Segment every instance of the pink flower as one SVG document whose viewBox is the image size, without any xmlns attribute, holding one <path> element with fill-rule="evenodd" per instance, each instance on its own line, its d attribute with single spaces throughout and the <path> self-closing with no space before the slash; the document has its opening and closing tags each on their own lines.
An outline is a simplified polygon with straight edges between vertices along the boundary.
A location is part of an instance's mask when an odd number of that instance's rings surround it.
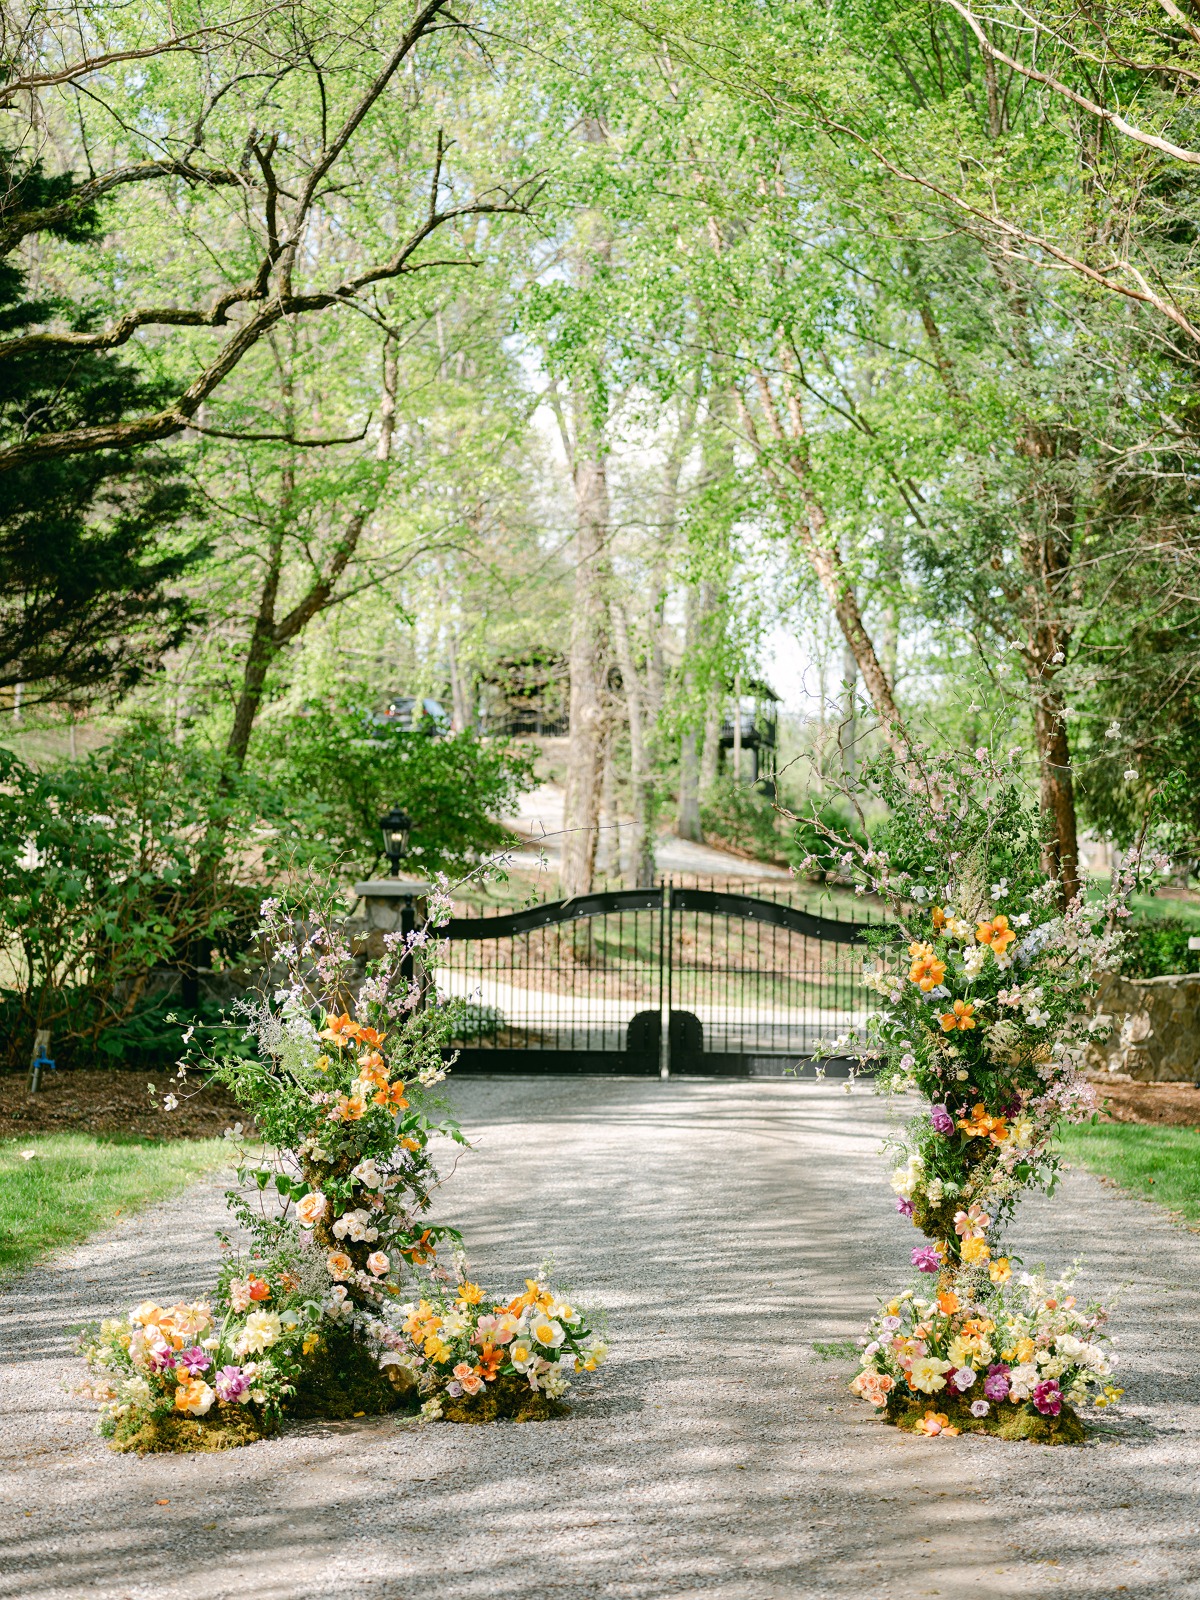
<svg viewBox="0 0 1200 1600">
<path fill-rule="evenodd" d="M 198 1347 L 194 1346 L 182 1351 L 177 1358 L 176 1363 L 178 1367 L 183 1368 L 190 1374 L 194 1376 L 207 1370 L 213 1364 L 207 1352 Z"/>
<path fill-rule="evenodd" d="M 389 1257 L 383 1251 L 375 1251 L 368 1256 L 366 1263 L 369 1272 L 377 1277 L 383 1276 L 388 1272 L 390 1265 Z"/>
<path fill-rule="evenodd" d="M 237 1365 L 228 1365 L 215 1375 L 213 1384 L 218 1400 L 225 1404 L 244 1403 L 245 1397 L 251 1386 L 252 1380 Z"/>
<path fill-rule="evenodd" d="M 911 1257 L 912 1265 L 918 1268 L 921 1272 L 935 1274 L 941 1270 L 942 1264 L 941 1256 L 934 1246 L 915 1247 Z"/>
<path fill-rule="evenodd" d="M 1057 1416 L 1061 1413 L 1062 1398 L 1058 1383 L 1054 1380 L 1047 1380 L 1035 1385 L 1032 1396 L 1034 1405 L 1041 1414 L 1049 1416 Z"/>
</svg>

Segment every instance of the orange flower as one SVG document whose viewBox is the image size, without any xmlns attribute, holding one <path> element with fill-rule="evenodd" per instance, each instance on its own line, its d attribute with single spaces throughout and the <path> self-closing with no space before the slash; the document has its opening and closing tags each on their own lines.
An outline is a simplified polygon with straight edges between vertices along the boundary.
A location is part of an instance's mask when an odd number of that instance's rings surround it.
<svg viewBox="0 0 1200 1600">
<path fill-rule="evenodd" d="M 405 1093 L 405 1086 L 401 1081 L 388 1085 L 381 1085 L 378 1092 L 373 1098 L 373 1103 L 377 1105 L 405 1108 L 410 1104 Z"/>
<path fill-rule="evenodd" d="M 409 1135 L 400 1140 L 401 1147 L 411 1152 L 417 1152 L 421 1147 L 419 1141 Z"/>
<path fill-rule="evenodd" d="M 943 908 L 936 906 L 932 908 L 932 918 L 935 929 L 942 930 L 946 925 L 947 919 Z"/>
<path fill-rule="evenodd" d="M 952 1011 L 942 1014 L 939 1020 L 943 1032 L 951 1032 L 957 1029 L 964 1031 L 974 1029 L 977 1025 L 974 1016 L 974 1003 L 955 1000 Z"/>
<path fill-rule="evenodd" d="M 433 1258 L 436 1254 L 436 1246 L 430 1243 L 431 1230 L 426 1229 L 415 1244 L 400 1249 L 400 1254 L 404 1256 L 414 1265 L 423 1263 Z"/>
<path fill-rule="evenodd" d="M 504 1359 L 504 1350 L 485 1343 L 480 1349 L 480 1364 L 478 1370 L 479 1375 L 485 1382 L 494 1380 Z"/>
<path fill-rule="evenodd" d="M 947 1415 L 929 1410 L 921 1421 L 916 1424 L 914 1431 L 919 1434 L 931 1437 L 939 1435 L 958 1436 L 959 1430 L 951 1425 Z"/>
<path fill-rule="evenodd" d="M 271 1290 L 269 1284 L 264 1280 L 251 1273 L 248 1275 L 249 1295 L 251 1301 L 262 1301 L 271 1298 Z"/>
<path fill-rule="evenodd" d="M 476 1305 L 481 1303 L 483 1298 L 483 1292 L 480 1286 L 469 1281 L 464 1281 L 460 1284 L 456 1300 L 463 1305 Z"/>
<path fill-rule="evenodd" d="M 285 1271 L 281 1274 L 280 1283 L 285 1292 L 292 1293 L 298 1291 L 301 1286 L 301 1280 L 298 1275 L 289 1271 Z"/>
<path fill-rule="evenodd" d="M 347 1122 L 361 1119 L 365 1112 L 366 1107 L 364 1101 L 356 1095 L 339 1095 L 337 1104 L 328 1114 L 330 1120 Z"/>
<path fill-rule="evenodd" d="M 341 1280 L 349 1276 L 353 1269 L 353 1263 L 350 1257 L 343 1252 L 333 1251 L 328 1254 L 326 1264 L 328 1272 L 336 1280 Z"/>
<path fill-rule="evenodd" d="M 1017 935 L 1010 925 L 1007 917 L 1001 914 L 977 926 L 976 939 L 980 944 L 990 947 L 997 956 L 1003 955 L 1009 944 L 1016 940 Z"/>
<path fill-rule="evenodd" d="M 320 1033 L 320 1037 L 329 1041 L 339 1048 L 353 1043 L 360 1035 L 359 1026 L 344 1012 L 340 1017 L 327 1015 L 325 1029 Z"/>
<path fill-rule="evenodd" d="M 513 1298 L 504 1309 L 514 1315 L 519 1315 L 521 1311 L 527 1308 L 547 1309 L 553 1304 L 553 1297 L 541 1288 L 537 1281 L 526 1279 L 526 1293 Z"/>
<path fill-rule="evenodd" d="M 957 1125 L 970 1137 L 988 1137 L 996 1146 L 1003 1143 L 1009 1138 L 1009 1131 L 1004 1118 L 990 1116 L 982 1103 L 977 1103 L 972 1109 L 971 1118 L 959 1119 Z"/>
<path fill-rule="evenodd" d="M 956 1295 L 952 1291 L 944 1290 L 937 1295 L 937 1301 L 939 1309 L 943 1314 L 950 1315 L 959 1309 L 960 1303 Z"/>
<path fill-rule="evenodd" d="M 918 985 L 922 991 L 927 993 L 940 984 L 944 978 L 946 969 L 944 962 L 937 957 L 931 946 L 913 941 L 908 948 L 912 963 L 910 969 L 910 981 Z"/>
<path fill-rule="evenodd" d="M 889 1375 L 876 1372 L 868 1369 L 859 1373 L 850 1385 L 851 1391 L 876 1406 L 883 1406 L 889 1393 L 895 1385 L 895 1380 Z"/>
<path fill-rule="evenodd" d="M 378 1048 L 387 1036 L 368 1026 L 360 1026 L 358 1032 L 358 1039 L 363 1043 L 372 1048 Z"/>
</svg>

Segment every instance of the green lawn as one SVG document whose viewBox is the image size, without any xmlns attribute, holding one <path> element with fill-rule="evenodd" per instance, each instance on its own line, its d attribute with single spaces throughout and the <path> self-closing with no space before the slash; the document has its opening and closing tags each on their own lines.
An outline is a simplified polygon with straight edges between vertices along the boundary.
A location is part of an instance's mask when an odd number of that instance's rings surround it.
<svg viewBox="0 0 1200 1600">
<path fill-rule="evenodd" d="M 173 1194 L 229 1161 L 229 1145 L 218 1139 L 160 1142 L 119 1135 L 101 1136 L 70 1132 L 0 1141 L 0 1277 L 23 1269 L 53 1248 L 78 1243 L 119 1216 Z M 28 1160 L 23 1152 L 35 1152 Z"/>
<path fill-rule="evenodd" d="M 1060 1139 L 1064 1153 L 1071 1163 L 1108 1178 L 1135 1195 L 1153 1200 L 1193 1222 L 1200 1221 L 1200 1128 L 1098 1123 L 1072 1127 L 1064 1130 Z"/>
</svg>

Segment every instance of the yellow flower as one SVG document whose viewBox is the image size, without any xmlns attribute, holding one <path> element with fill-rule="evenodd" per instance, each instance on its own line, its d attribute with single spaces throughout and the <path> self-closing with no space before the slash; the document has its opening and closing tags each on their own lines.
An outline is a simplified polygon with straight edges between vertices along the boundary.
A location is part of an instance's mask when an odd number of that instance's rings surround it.
<svg viewBox="0 0 1200 1600">
<path fill-rule="evenodd" d="M 1017 1339 L 1015 1350 L 1016 1358 L 1020 1364 L 1026 1364 L 1032 1361 L 1036 1348 L 1034 1339 L 1028 1337 Z"/>
<path fill-rule="evenodd" d="M 481 1304 L 483 1297 L 483 1292 L 480 1286 L 465 1280 L 460 1286 L 456 1298 L 459 1303 L 465 1305 L 472 1305 Z"/>
<path fill-rule="evenodd" d="M 988 1270 L 991 1281 L 997 1284 L 1004 1284 L 1012 1277 L 1012 1270 L 1008 1258 L 1000 1257 L 990 1262 Z"/>
<path fill-rule="evenodd" d="M 320 1336 L 316 1333 L 311 1331 L 306 1333 L 302 1342 L 302 1355 L 306 1357 L 320 1344 Z"/>
<path fill-rule="evenodd" d="M 961 1253 L 963 1261 L 972 1264 L 988 1261 L 990 1256 L 989 1248 L 985 1239 L 976 1237 L 964 1241 Z"/>
<path fill-rule="evenodd" d="M 908 1376 L 908 1383 L 911 1388 L 929 1394 L 939 1391 L 945 1387 L 945 1379 L 942 1375 L 950 1369 L 951 1363 L 932 1357 L 922 1357 L 913 1361 Z"/>
</svg>

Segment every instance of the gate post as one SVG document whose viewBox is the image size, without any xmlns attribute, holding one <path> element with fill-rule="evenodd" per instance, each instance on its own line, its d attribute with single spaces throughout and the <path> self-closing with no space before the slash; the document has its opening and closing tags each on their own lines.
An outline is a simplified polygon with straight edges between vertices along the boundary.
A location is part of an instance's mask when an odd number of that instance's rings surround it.
<svg viewBox="0 0 1200 1600">
<path fill-rule="evenodd" d="M 660 922 L 659 975 L 660 1007 L 660 1078 L 666 1081 L 670 1076 L 670 1021 L 672 1002 L 672 975 L 673 955 L 671 886 L 668 879 L 662 885 L 663 905 Z"/>
</svg>

